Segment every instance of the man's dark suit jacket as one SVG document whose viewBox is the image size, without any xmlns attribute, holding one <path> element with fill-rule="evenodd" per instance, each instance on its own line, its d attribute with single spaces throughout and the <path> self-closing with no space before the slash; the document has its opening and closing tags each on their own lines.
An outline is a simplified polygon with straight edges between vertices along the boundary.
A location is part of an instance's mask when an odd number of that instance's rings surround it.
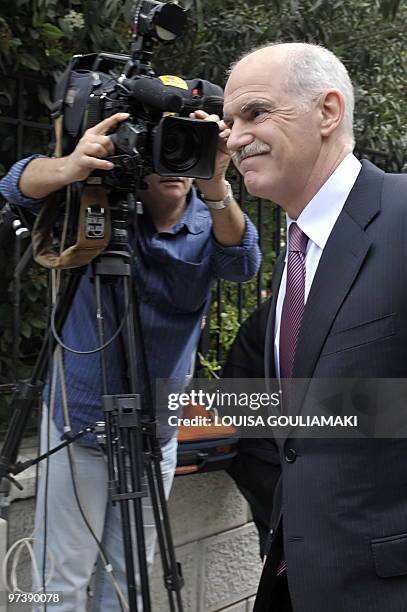
<svg viewBox="0 0 407 612">
<path fill-rule="evenodd" d="M 283 553 L 287 564 L 289 588 L 295 612 L 407 612 L 407 439 L 303 439 L 288 437 L 272 443 L 263 441 L 263 453 L 267 453 L 274 473 L 277 455 L 280 465 L 280 477 L 268 504 L 273 507 L 271 545 L 260 583 L 254 612 L 279 612 L 272 604 L 272 591 L 278 564 Z M 407 175 L 387 175 L 368 162 L 362 161 L 362 169 L 326 244 L 306 303 L 293 369 L 294 378 L 407 378 Z M 264 376 L 263 359 L 267 308 L 270 335 L 274 333 L 276 301 L 284 264 L 284 251 L 277 261 L 273 275 L 272 300 L 248 322 L 231 354 L 227 375 L 252 376 Z M 275 376 L 273 341 L 271 336 L 268 376 Z M 256 455 L 255 443 L 246 441 L 248 456 Z M 306 401 L 306 387 L 301 401 Z"/>
<path fill-rule="evenodd" d="M 267 551 L 269 543 L 269 529 L 271 518 L 271 499 L 280 475 L 280 462 L 278 450 L 273 439 L 240 438 L 238 445 L 238 451 L 237 455 L 227 470 L 236 483 L 248 502 L 259 533 L 260 543 L 260 554 L 263 558 Z M 222 378 L 264 378 L 264 333 L 270 308 L 270 301 L 266 301 L 243 323 L 235 340 L 229 352 L 222 374 Z"/>
</svg>

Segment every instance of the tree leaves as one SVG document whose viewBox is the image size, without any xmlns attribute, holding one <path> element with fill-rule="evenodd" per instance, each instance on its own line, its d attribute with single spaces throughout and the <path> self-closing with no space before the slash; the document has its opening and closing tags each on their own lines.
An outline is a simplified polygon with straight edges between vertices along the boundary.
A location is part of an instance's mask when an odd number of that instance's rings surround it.
<svg viewBox="0 0 407 612">
<path fill-rule="evenodd" d="M 41 35 L 48 39 L 53 40 L 58 40 L 64 36 L 64 32 L 61 29 L 54 25 L 50 23 L 43 23 L 39 28 Z"/>
<path fill-rule="evenodd" d="M 20 65 L 26 68 L 30 69 L 34 71 L 39 71 L 41 68 L 39 61 L 34 57 L 26 53 L 23 52 L 19 54 Z"/>
<path fill-rule="evenodd" d="M 223 86 L 229 65 L 249 49 L 274 41 L 308 41 L 326 46 L 339 55 L 347 67 L 355 84 L 363 94 L 358 96 L 356 111 L 356 134 L 359 146 L 380 149 L 387 145 L 387 136 L 391 135 L 396 150 L 403 132 L 407 132 L 407 107 L 403 102 L 407 85 L 405 67 L 407 59 L 405 44 L 407 32 L 407 3 L 394 0 L 338 0 L 331 2 L 327 0 L 304 0 L 297 2 L 246 0 L 224 1 L 221 13 L 217 0 L 205 0 L 205 19 L 201 26 L 196 24 L 197 3 L 191 3 L 191 13 L 188 19 L 192 25 L 185 36 L 172 46 L 157 49 L 154 59 L 159 73 L 166 71 L 170 65 L 172 71 L 189 78 L 200 76 L 214 80 Z M 390 99 L 399 100 L 395 107 Z M 378 85 L 384 98 L 379 97 Z M 377 115 L 372 124 L 371 117 Z"/>
<path fill-rule="evenodd" d="M 94 0 L 34 0 L 30 1 L 18 0 L 16 2 L 8 3 L 0 18 L 0 61 L 5 70 L 15 68 L 20 66 L 33 71 L 39 71 L 51 76 L 63 70 L 73 54 L 100 50 L 121 51 L 127 50 L 130 45 L 130 8 L 133 0 L 105 0 L 101 2 Z M 19 47 L 23 47 L 23 53 L 19 53 Z M 105 47 L 104 43 L 110 45 Z"/>
</svg>

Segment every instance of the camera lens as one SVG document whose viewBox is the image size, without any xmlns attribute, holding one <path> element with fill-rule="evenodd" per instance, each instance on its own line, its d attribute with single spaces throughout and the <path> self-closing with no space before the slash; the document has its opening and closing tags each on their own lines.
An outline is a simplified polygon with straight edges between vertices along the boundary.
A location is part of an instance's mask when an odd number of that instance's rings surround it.
<svg viewBox="0 0 407 612">
<path fill-rule="evenodd" d="M 216 122 L 204 121 L 183 117 L 164 116 L 155 129 L 153 135 L 153 171 L 162 176 L 179 176 L 201 178 L 207 179 L 212 177 L 215 163 L 219 131 Z"/>
<path fill-rule="evenodd" d="M 163 136 L 161 155 L 162 153 L 162 162 L 170 169 L 172 169 L 180 174 L 192 168 L 198 161 L 202 154 L 202 140 L 200 135 L 196 129 L 190 125 L 185 126 L 178 124 L 168 129 Z"/>
</svg>

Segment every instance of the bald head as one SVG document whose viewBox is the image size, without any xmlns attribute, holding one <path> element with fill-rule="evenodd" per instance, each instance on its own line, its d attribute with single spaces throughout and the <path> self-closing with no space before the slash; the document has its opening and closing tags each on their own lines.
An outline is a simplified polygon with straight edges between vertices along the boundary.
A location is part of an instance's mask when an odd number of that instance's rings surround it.
<svg viewBox="0 0 407 612">
<path fill-rule="evenodd" d="M 353 88 L 348 72 L 342 62 L 330 51 L 320 46 L 307 43 L 277 43 L 262 47 L 246 54 L 232 66 L 225 92 L 233 85 L 235 75 L 245 73 L 249 76 L 254 67 L 259 68 L 271 84 L 274 80 L 276 74 L 281 75 L 280 84 L 284 93 L 289 94 L 296 98 L 301 105 L 304 111 L 308 111 L 312 103 L 320 94 L 329 89 L 337 89 L 344 95 L 345 107 L 342 128 L 350 144 L 354 146 L 353 127 L 354 95 Z"/>
<path fill-rule="evenodd" d="M 225 88 L 224 107 L 224 121 L 230 130 L 227 145 L 239 170 L 244 177 L 246 187 L 251 194 L 269 199 L 281 205 L 294 218 L 311 199 L 353 147 L 352 121 L 353 103 L 352 85 L 343 64 L 329 51 L 317 46 L 299 43 L 272 45 L 258 49 L 242 58 L 233 67 Z"/>
</svg>

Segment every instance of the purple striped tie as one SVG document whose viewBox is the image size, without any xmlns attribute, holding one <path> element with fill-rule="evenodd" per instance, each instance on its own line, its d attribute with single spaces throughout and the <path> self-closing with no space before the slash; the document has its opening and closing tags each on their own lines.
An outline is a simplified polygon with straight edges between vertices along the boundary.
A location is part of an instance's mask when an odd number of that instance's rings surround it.
<svg viewBox="0 0 407 612">
<path fill-rule="evenodd" d="M 295 222 L 289 226 L 288 247 L 287 274 L 286 292 L 284 299 L 281 319 L 279 348 L 280 378 L 290 378 L 292 374 L 294 359 L 301 322 L 304 310 L 305 296 L 305 256 L 308 238 L 301 230 Z M 277 576 L 283 576 L 287 569 L 286 563 L 283 558 L 279 564 L 277 570 Z"/>
<path fill-rule="evenodd" d="M 291 223 L 289 227 L 288 245 L 287 278 L 286 290 L 283 305 L 281 318 L 279 348 L 280 378 L 289 378 L 292 374 L 295 352 L 302 318 L 304 309 L 305 297 L 305 256 L 308 238 L 301 230 L 296 223 Z"/>
</svg>

